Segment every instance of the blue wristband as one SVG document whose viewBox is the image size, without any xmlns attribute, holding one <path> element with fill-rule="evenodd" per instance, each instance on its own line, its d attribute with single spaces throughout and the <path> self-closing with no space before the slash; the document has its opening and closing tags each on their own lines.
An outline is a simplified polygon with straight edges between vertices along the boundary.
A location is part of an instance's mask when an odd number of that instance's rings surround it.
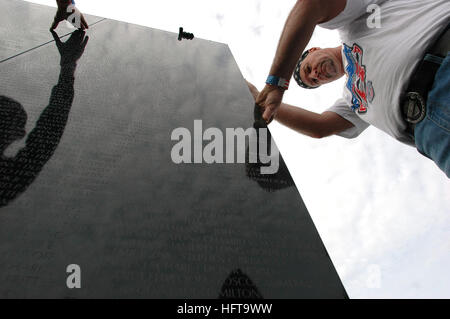
<svg viewBox="0 0 450 319">
<path fill-rule="evenodd" d="M 269 75 L 266 81 L 266 84 L 277 86 L 285 90 L 288 90 L 289 85 L 289 81 L 283 78 L 277 77 L 278 76 Z"/>
</svg>

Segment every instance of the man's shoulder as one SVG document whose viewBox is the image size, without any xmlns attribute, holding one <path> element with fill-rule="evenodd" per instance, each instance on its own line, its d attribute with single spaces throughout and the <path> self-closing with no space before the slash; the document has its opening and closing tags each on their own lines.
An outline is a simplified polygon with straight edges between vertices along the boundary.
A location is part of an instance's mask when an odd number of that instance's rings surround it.
<svg viewBox="0 0 450 319">
<path fill-rule="evenodd" d="M 345 29 L 346 27 L 350 27 L 351 23 L 361 17 L 364 16 L 376 8 L 374 5 L 382 7 L 385 2 L 389 2 L 391 0 L 345 0 L 344 8 L 333 18 L 325 22 L 320 24 L 321 27 L 328 29 Z"/>
</svg>

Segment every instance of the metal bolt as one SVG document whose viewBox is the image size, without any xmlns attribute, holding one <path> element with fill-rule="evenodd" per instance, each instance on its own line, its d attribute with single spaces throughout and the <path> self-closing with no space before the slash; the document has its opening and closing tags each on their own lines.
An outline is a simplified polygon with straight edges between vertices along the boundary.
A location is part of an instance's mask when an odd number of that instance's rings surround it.
<svg viewBox="0 0 450 319">
<path fill-rule="evenodd" d="M 182 27 L 179 28 L 179 33 L 178 40 L 181 41 L 182 39 L 186 39 L 190 40 L 194 39 L 194 35 L 195 34 L 191 33 L 184 32 Z"/>
</svg>

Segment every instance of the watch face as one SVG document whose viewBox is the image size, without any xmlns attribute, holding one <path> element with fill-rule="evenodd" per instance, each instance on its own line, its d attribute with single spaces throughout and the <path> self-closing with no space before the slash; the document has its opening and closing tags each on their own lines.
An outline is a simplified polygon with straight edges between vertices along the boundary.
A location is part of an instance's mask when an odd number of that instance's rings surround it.
<svg viewBox="0 0 450 319">
<path fill-rule="evenodd" d="M 266 82 L 267 84 L 274 85 L 278 85 L 279 79 L 278 77 L 273 76 L 269 76 Z"/>
</svg>

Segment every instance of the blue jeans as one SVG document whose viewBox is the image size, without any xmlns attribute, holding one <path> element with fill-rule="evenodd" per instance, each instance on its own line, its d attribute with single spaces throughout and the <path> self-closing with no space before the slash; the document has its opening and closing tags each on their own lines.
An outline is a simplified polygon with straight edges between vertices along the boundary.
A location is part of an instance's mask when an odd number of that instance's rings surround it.
<svg viewBox="0 0 450 319">
<path fill-rule="evenodd" d="M 433 160 L 442 171 L 450 178 L 450 52 L 449 52 L 437 72 L 433 86 L 428 96 L 427 105 L 427 111 L 426 118 L 416 125 L 415 130 L 415 141 L 418 151 L 425 156 Z"/>
</svg>

